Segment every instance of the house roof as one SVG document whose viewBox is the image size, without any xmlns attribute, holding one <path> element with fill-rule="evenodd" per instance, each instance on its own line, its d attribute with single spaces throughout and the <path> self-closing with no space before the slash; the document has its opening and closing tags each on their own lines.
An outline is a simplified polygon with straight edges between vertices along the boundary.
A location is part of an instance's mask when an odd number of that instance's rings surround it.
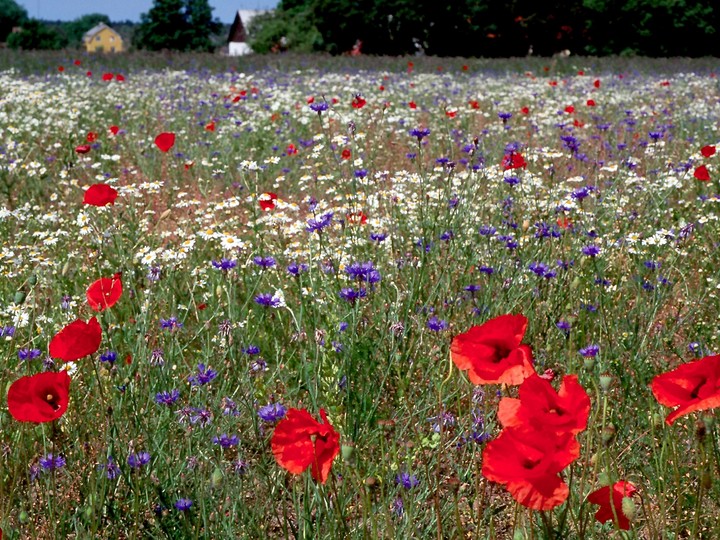
<svg viewBox="0 0 720 540">
<path fill-rule="evenodd" d="M 247 36 L 246 27 L 254 17 L 260 14 L 267 13 L 267 10 L 238 10 L 235 17 L 234 21 L 231 26 L 228 38 L 228 42 L 246 42 Z"/>
<path fill-rule="evenodd" d="M 104 23 L 101 22 L 89 30 L 83 35 L 83 39 L 86 40 L 92 38 L 96 34 L 102 30 L 106 28 L 107 28 L 111 30 L 113 29 L 111 28 Z M 114 29 L 113 32 L 115 32 Z"/>
</svg>

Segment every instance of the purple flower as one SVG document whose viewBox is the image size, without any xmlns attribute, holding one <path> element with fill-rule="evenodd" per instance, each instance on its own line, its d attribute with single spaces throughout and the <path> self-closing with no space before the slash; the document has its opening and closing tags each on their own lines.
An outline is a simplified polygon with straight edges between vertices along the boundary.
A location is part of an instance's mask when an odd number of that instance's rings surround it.
<svg viewBox="0 0 720 540">
<path fill-rule="evenodd" d="M 188 376 L 188 381 L 194 386 L 201 386 L 207 384 L 217 376 L 217 372 L 209 367 L 207 369 L 204 363 L 199 363 L 197 366 L 198 373 L 194 375 Z"/>
<path fill-rule="evenodd" d="M 448 328 L 448 324 L 445 320 L 441 320 L 434 316 L 427 321 L 427 327 L 431 330 L 437 332 L 444 330 Z"/>
<path fill-rule="evenodd" d="M 269 256 L 267 257 L 257 256 L 252 259 L 254 264 L 261 267 L 265 269 L 271 268 L 271 267 L 275 266 L 276 262 L 274 258 Z"/>
<path fill-rule="evenodd" d="M 419 143 L 424 137 L 428 137 L 431 132 L 429 128 L 414 128 L 409 131 L 409 135 L 410 135 L 417 138 Z"/>
<path fill-rule="evenodd" d="M 16 329 L 14 326 L 8 326 L 4 327 L 0 327 L 0 338 L 3 337 L 10 337 L 14 336 Z"/>
<path fill-rule="evenodd" d="M 599 255 L 601 251 L 599 247 L 593 244 L 585 246 L 582 249 L 582 253 L 587 256 L 592 257 Z"/>
<path fill-rule="evenodd" d="M 173 330 L 178 329 L 183 327 L 183 323 L 179 322 L 176 317 L 171 317 L 168 319 L 161 319 L 160 322 L 161 329 L 166 329 Z"/>
<path fill-rule="evenodd" d="M 272 294 L 268 293 L 261 293 L 254 298 L 255 303 L 262 306 L 276 308 L 280 306 L 282 302 Z"/>
<path fill-rule="evenodd" d="M 286 413 L 286 408 L 280 403 L 275 402 L 259 408 L 258 415 L 263 422 L 273 423 L 278 421 L 285 417 Z"/>
<path fill-rule="evenodd" d="M 360 287 L 357 291 L 349 286 L 348 288 L 342 288 L 340 292 L 339 291 L 339 296 L 353 305 L 357 299 L 365 297 L 367 293 L 366 292 L 365 288 Z"/>
<path fill-rule="evenodd" d="M 169 392 L 165 391 L 157 393 L 155 397 L 155 401 L 159 404 L 168 406 L 174 403 L 179 398 L 180 394 L 178 390 L 174 389 Z"/>
<path fill-rule="evenodd" d="M 151 267 L 148 273 L 147 278 L 149 281 L 156 282 L 161 278 L 161 275 L 162 271 L 160 267 Z"/>
<path fill-rule="evenodd" d="M 37 358 L 41 355 L 41 351 L 38 349 L 31 349 L 25 348 L 18 351 L 18 358 L 22 361 L 32 360 Z"/>
<path fill-rule="evenodd" d="M 566 337 L 570 334 L 571 324 L 567 321 L 563 320 L 559 320 L 556 324 L 556 327 L 564 333 Z"/>
<path fill-rule="evenodd" d="M 325 228 L 329 226 L 332 222 L 334 212 L 329 212 L 324 214 L 320 218 L 316 219 L 313 218 L 308 220 L 306 230 L 308 232 L 321 232 Z"/>
<path fill-rule="evenodd" d="M 223 411 L 223 415 L 236 416 L 240 415 L 237 405 L 233 400 L 228 397 L 223 397 L 221 405 Z"/>
<path fill-rule="evenodd" d="M 66 461 L 63 456 L 55 455 L 48 453 L 47 455 L 40 458 L 39 460 L 39 464 L 43 471 L 53 471 L 61 468 L 66 465 Z"/>
<path fill-rule="evenodd" d="M 108 456 L 106 464 L 99 464 L 98 469 L 105 471 L 107 478 L 111 480 L 116 478 L 122 473 L 119 467 L 112 456 Z"/>
<path fill-rule="evenodd" d="M 100 356 L 100 361 L 105 363 L 109 363 L 112 366 L 115 362 L 117 359 L 117 355 L 116 351 L 108 350 Z"/>
<path fill-rule="evenodd" d="M 321 115 L 321 113 L 328 110 L 329 106 L 327 102 L 323 101 L 321 102 L 314 102 L 309 105 L 310 108 L 314 111 L 318 113 L 318 115 Z"/>
<path fill-rule="evenodd" d="M 379 243 L 383 242 L 387 237 L 387 233 L 371 233 L 370 236 L 370 240 Z"/>
<path fill-rule="evenodd" d="M 224 273 L 237 266 L 237 261 L 231 260 L 226 258 L 222 258 L 222 259 L 218 261 L 214 260 L 212 261 L 212 265 L 214 268 L 222 270 Z"/>
<path fill-rule="evenodd" d="M 147 452 L 140 452 L 128 455 L 127 462 L 130 467 L 134 469 L 137 469 L 149 463 L 151 458 L 150 454 Z"/>
<path fill-rule="evenodd" d="M 483 236 L 494 236 L 497 230 L 495 227 L 488 225 L 484 225 L 478 230 L 479 234 Z"/>
<path fill-rule="evenodd" d="M 254 345 L 250 345 L 248 346 L 243 348 L 242 351 L 244 354 L 251 355 L 256 355 L 260 353 L 260 348 Z"/>
<path fill-rule="evenodd" d="M 184 498 L 179 498 L 174 504 L 174 506 L 178 511 L 185 512 L 189 510 L 193 504 L 192 500 Z"/>
<path fill-rule="evenodd" d="M 401 473 L 397 474 L 395 480 L 396 484 L 401 486 L 408 490 L 413 488 L 419 485 L 419 481 L 417 477 L 406 472 Z"/>
<path fill-rule="evenodd" d="M 239 445 L 239 438 L 237 435 L 229 436 L 224 433 L 219 437 L 215 436 L 212 440 L 213 444 L 220 445 L 221 447 L 226 449 L 235 446 Z"/>
<path fill-rule="evenodd" d="M 478 271 L 487 275 L 491 275 L 493 274 L 495 270 L 491 267 L 487 266 L 480 266 L 478 269 Z"/>
<path fill-rule="evenodd" d="M 213 418 L 213 414 L 209 410 L 200 408 L 192 408 L 189 412 L 189 419 L 191 424 L 198 424 L 202 427 L 206 426 L 212 422 Z"/>
<path fill-rule="evenodd" d="M 600 349 L 599 345 L 592 344 L 588 346 L 579 350 L 579 352 L 583 357 L 588 358 L 592 358 L 596 356 Z"/>
<path fill-rule="evenodd" d="M 299 274 L 308 270 L 308 265 L 304 263 L 300 263 L 292 262 L 287 267 L 287 272 L 295 276 L 299 275 Z"/>
</svg>

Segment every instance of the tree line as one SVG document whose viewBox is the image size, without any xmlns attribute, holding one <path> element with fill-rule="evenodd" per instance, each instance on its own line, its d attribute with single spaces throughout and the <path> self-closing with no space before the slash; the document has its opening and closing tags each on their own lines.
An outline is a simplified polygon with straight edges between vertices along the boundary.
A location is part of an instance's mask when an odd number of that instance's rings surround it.
<svg viewBox="0 0 720 540">
<path fill-rule="evenodd" d="M 288 47 L 302 52 L 321 51 L 337 54 L 348 52 L 360 41 L 363 53 L 396 55 L 421 54 L 441 56 L 490 57 L 524 56 L 529 53 L 545 56 L 566 50 L 582 55 L 720 56 L 720 3 L 713 0 L 507 0 L 282 0 L 274 12 L 253 19 L 250 30 L 253 47 L 258 52 L 266 52 L 284 36 Z"/>
</svg>

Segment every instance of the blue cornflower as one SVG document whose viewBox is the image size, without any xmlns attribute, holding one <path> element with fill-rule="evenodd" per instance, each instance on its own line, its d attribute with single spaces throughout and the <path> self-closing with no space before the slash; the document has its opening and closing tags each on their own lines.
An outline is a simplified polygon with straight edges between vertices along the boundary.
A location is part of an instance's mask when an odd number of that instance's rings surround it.
<svg viewBox="0 0 720 540">
<path fill-rule="evenodd" d="M 276 262 L 274 258 L 270 256 L 267 257 L 257 256 L 252 259 L 254 264 L 261 267 L 265 269 L 275 266 Z"/>
<path fill-rule="evenodd" d="M 373 241 L 380 243 L 384 241 L 387 237 L 387 233 L 371 233 L 370 236 L 370 240 Z"/>
<path fill-rule="evenodd" d="M 365 288 L 360 287 L 357 291 L 349 286 L 348 288 L 342 288 L 340 292 L 339 291 L 339 296 L 350 303 L 354 304 L 357 299 L 365 297 L 367 293 L 366 292 Z"/>
<path fill-rule="evenodd" d="M 119 467 L 112 456 L 108 456 L 106 464 L 99 464 L 97 468 L 105 471 L 107 478 L 111 480 L 116 478 L 122 473 Z"/>
<path fill-rule="evenodd" d="M 494 236 L 497 230 L 496 228 L 490 225 L 485 225 L 480 227 L 478 231 L 481 236 Z"/>
<path fill-rule="evenodd" d="M 0 327 L 0 338 L 3 337 L 10 337 L 14 336 L 16 329 L 14 326 L 8 326 L 4 327 Z"/>
<path fill-rule="evenodd" d="M 321 232 L 325 228 L 329 226 L 332 222 L 333 216 L 333 212 L 329 212 L 324 214 L 317 219 L 312 218 L 308 220 L 306 230 L 308 232 Z"/>
<path fill-rule="evenodd" d="M 240 414 L 237 404 L 233 400 L 228 397 L 223 397 L 221 406 L 223 411 L 223 415 L 236 416 Z"/>
<path fill-rule="evenodd" d="M 596 356 L 600 349 L 599 345 L 593 344 L 583 348 L 578 351 L 583 357 L 588 358 L 592 358 Z"/>
<path fill-rule="evenodd" d="M 566 337 L 569 335 L 571 327 L 571 323 L 567 321 L 563 320 L 559 320 L 556 324 L 556 327 L 564 333 Z"/>
<path fill-rule="evenodd" d="M 442 241 L 448 242 L 450 240 L 454 238 L 454 234 L 452 230 L 447 230 L 440 235 L 439 239 Z"/>
<path fill-rule="evenodd" d="M 519 184 L 520 182 L 520 178 L 515 176 L 507 176 L 506 178 L 505 176 L 503 181 L 511 186 L 514 186 Z"/>
<path fill-rule="evenodd" d="M 137 453 L 133 453 L 128 455 L 127 462 L 130 467 L 134 469 L 137 469 L 149 463 L 151 458 L 150 454 L 147 452 L 139 452 Z"/>
<path fill-rule="evenodd" d="M 444 330 L 448 328 L 448 324 L 445 320 L 441 320 L 436 317 L 438 316 L 432 316 L 427 322 L 427 327 L 431 330 L 437 332 Z"/>
<path fill-rule="evenodd" d="M 417 138 L 419 143 L 424 137 L 430 136 L 429 135 L 432 131 L 428 128 L 414 128 L 409 131 L 409 135 L 410 135 Z"/>
<path fill-rule="evenodd" d="M 308 265 L 304 263 L 300 263 L 292 262 L 287 267 L 287 272 L 295 276 L 299 275 L 299 274 L 308 270 Z"/>
<path fill-rule="evenodd" d="M 116 351 L 108 350 L 100 356 L 100 361 L 103 362 L 108 363 L 111 365 L 113 365 L 117 359 L 117 355 Z"/>
<path fill-rule="evenodd" d="M 491 267 L 487 266 L 480 266 L 478 269 L 478 271 L 487 275 L 491 275 L 493 274 L 495 270 Z"/>
<path fill-rule="evenodd" d="M 282 302 L 272 294 L 268 293 L 262 293 L 257 295 L 254 299 L 255 303 L 262 306 L 267 307 L 271 307 L 276 308 L 280 306 Z"/>
<path fill-rule="evenodd" d="M 354 171 L 354 176 L 357 178 L 364 178 L 367 176 L 368 172 L 366 169 L 360 169 Z"/>
<path fill-rule="evenodd" d="M 38 349 L 31 349 L 25 348 L 18 351 L 18 358 L 22 361 L 32 360 L 37 358 L 41 355 L 41 351 Z"/>
<path fill-rule="evenodd" d="M 173 330 L 178 329 L 183 327 L 183 323 L 179 322 L 176 317 L 171 317 L 168 319 L 161 319 L 160 322 L 161 329 L 166 329 Z"/>
<path fill-rule="evenodd" d="M 199 386 L 207 384 L 217 376 L 217 372 L 209 367 L 207 369 L 204 363 L 199 363 L 197 366 L 198 373 L 194 375 L 188 376 L 188 381 L 194 386 Z"/>
<path fill-rule="evenodd" d="M 338 331 L 342 333 L 343 332 L 348 328 L 349 324 L 349 323 L 342 321 L 344 322 L 340 322 L 338 326 Z"/>
<path fill-rule="evenodd" d="M 180 392 L 176 389 L 174 389 L 169 392 L 167 391 L 160 392 L 156 394 L 155 399 L 156 403 L 163 405 L 170 405 L 174 403 L 179 398 Z"/>
<path fill-rule="evenodd" d="M 499 112 L 498 114 L 498 118 L 502 120 L 504 124 L 508 120 L 513 116 L 512 113 L 506 112 Z"/>
<path fill-rule="evenodd" d="M 644 262 L 644 266 L 648 269 L 652 270 L 656 270 L 660 268 L 661 264 L 658 262 L 650 260 L 648 260 Z"/>
<path fill-rule="evenodd" d="M 189 510 L 193 504 L 192 500 L 184 498 L 179 498 L 174 504 L 174 506 L 178 511 L 185 512 Z"/>
<path fill-rule="evenodd" d="M 61 468 L 66 465 L 66 461 L 63 456 L 55 455 L 48 453 L 47 455 L 40 458 L 39 463 L 40 467 L 45 471 L 53 471 Z"/>
<path fill-rule="evenodd" d="M 583 186 L 576 189 L 571 193 L 571 198 L 576 200 L 581 201 L 588 196 L 594 189 L 592 186 Z"/>
<path fill-rule="evenodd" d="M 285 407 L 280 403 L 275 402 L 259 408 L 258 415 L 263 422 L 273 423 L 278 421 L 285 417 L 287 411 Z"/>
<path fill-rule="evenodd" d="M 480 285 L 475 284 L 471 284 L 464 287 L 464 290 L 473 294 L 477 292 L 481 289 Z"/>
<path fill-rule="evenodd" d="M 206 426 L 212 422 L 213 418 L 212 412 L 206 409 L 198 408 L 192 408 L 189 412 L 189 419 L 191 424 L 198 424 L 202 427 Z"/>
<path fill-rule="evenodd" d="M 587 256 L 592 257 L 599 255 L 601 251 L 599 247 L 593 244 L 585 246 L 582 249 L 582 253 Z"/>
<path fill-rule="evenodd" d="M 408 490 L 413 488 L 419 485 L 419 481 L 416 475 L 412 475 L 406 472 L 403 472 L 396 475 L 395 480 L 396 484 L 401 486 Z"/>
<path fill-rule="evenodd" d="M 323 101 L 321 102 L 314 102 L 309 105 L 309 107 L 319 115 L 323 112 L 328 110 L 329 106 L 327 102 Z"/>
<path fill-rule="evenodd" d="M 250 345 L 244 348 L 243 347 L 242 352 L 248 355 L 256 355 L 260 353 L 260 348 L 254 345 Z"/>
<path fill-rule="evenodd" d="M 220 261 L 212 260 L 212 265 L 214 268 L 222 270 L 224 273 L 237 266 L 237 261 L 228 259 L 223 257 Z"/>
<path fill-rule="evenodd" d="M 212 439 L 213 444 L 219 445 L 223 448 L 228 448 L 239 445 L 239 438 L 237 435 L 229 436 L 227 434 L 223 433 L 220 437 L 216 436 Z"/>
</svg>

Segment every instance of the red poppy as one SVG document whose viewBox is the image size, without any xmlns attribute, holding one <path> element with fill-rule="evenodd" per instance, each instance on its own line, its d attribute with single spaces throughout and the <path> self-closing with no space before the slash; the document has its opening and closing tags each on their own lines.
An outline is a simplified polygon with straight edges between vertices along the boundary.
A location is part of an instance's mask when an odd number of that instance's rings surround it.
<svg viewBox="0 0 720 540">
<path fill-rule="evenodd" d="M 74 65 L 79 66 L 81 65 L 81 61 L 76 59 L 74 62 Z"/>
<path fill-rule="evenodd" d="M 660 404 L 670 407 L 678 407 L 666 417 L 666 422 L 669 426 L 677 419 L 692 412 L 720 407 L 720 355 L 707 356 L 699 360 L 681 365 L 674 370 L 656 376 L 651 383 L 652 393 Z"/>
<path fill-rule="evenodd" d="M 271 440 L 271 448 L 278 464 L 293 474 L 300 474 L 310 467 L 312 476 L 315 480 L 324 484 L 327 479 L 334 459 L 340 451 L 339 442 L 339 435 L 328 421 L 325 411 L 321 408 L 320 413 L 323 423 L 317 422 L 307 410 L 291 408 L 287 413 L 286 417 L 277 424 Z"/>
<path fill-rule="evenodd" d="M 62 416 L 68 408 L 70 377 L 66 371 L 59 372 L 45 372 L 30 376 L 21 377 L 10 386 L 7 397 L 9 413 L 18 421 L 39 423 L 52 421 Z"/>
<path fill-rule="evenodd" d="M 102 311 L 113 306 L 118 301 L 122 294 L 122 287 L 121 274 L 116 274 L 111 278 L 101 278 L 91 284 L 86 293 L 86 297 L 89 305 L 95 311 Z"/>
<path fill-rule="evenodd" d="M 259 196 L 258 201 L 260 206 L 263 211 L 267 211 L 275 209 L 276 204 L 275 202 L 278 198 L 277 194 L 270 192 L 265 192 Z"/>
<path fill-rule="evenodd" d="M 504 428 L 523 426 L 528 426 L 538 430 L 543 430 L 554 433 L 570 433 L 575 435 L 586 429 L 590 407 L 590 399 L 575 375 L 564 376 L 557 393 L 548 381 L 536 374 L 532 374 L 519 386 L 519 398 L 504 398 L 500 401 L 497 416 L 498 420 Z"/>
<path fill-rule="evenodd" d="M 716 147 L 713 145 L 707 145 L 702 148 L 701 149 L 701 154 L 706 158 L 713 156 L 716 152 Z"/>
<path fill-rule="evenodd" d="M 597 79 L 593 82 L 593 86 L 596 88 L 600 88 L 601 84 L 601 81 L 598 79 Z"/>
<path fill-rule="evenodd" d="M 298 153 L 297 147 L 293 144 L 289 144 L 286 150 L 287 155 L 294 155 Z"/>
<path fill-rule="evenodd" d="M 49 352 L 51 357 L 65 361 L 74 361 L 94 353 L 99 349 L 102 338 L 102 330 L 97 320 L 94 316 L 86 323 L 81 320 L 77 320 L 67 325 L 52 338 L 49 347 Z"/>
<path fill-rule="evenodd" d="M 97 133 L 91 131 L 87 133 L 86 138 L 87 142 L 89 142 L 91 143 L 96 141 L 98 137 Z"/>
<path fill-rule="evenodd" d="M 345 150 L 344 148 L 341 154 L 341 158 L 344 160 L 350 159 L 351 155 L 351 151 L 350 150 L 346 148 Z"/>
<path fill-rule="evenodd" d="M 596 102 L 592 99 L 588 99 L 586 103 L 586 105 L 590 107 L 594 107 L 596 106 Z"/>
<path fill-rule="evenodd" d="M 114 77 L 115 76 L 111 73 L 107 72 L 102 75 L 102 80 L 105 81 L 112 81 L 112 80 Z"/>
<path fill-rule="evenodd" d="M 568 433 L 559 436 L 551 433 L 524 428 L 510 428 L 502 431 L 498 438 L 488 443 L 483 452 L 482 474 L 487 479 L 504 485 L 513 498 L 523 506 L 536 510 L 544 511 L 549 510 L 563 503 L 569 495 L 569 488 L 558 474 L 579 456 L 579 444 L 574 436 Z"/>
<path fill-rule="evenodd" d="M 521 113 L 525 115 L 529 114 L 530 110 L 529 111 L 529 107 L 525 106 L 521 108 Z"/>
<path fill-rule="evenodd" d="M 619 481 L 612 485 L 612 496 L 608 485 L 589 494 L 587 498 L 590 503 L 601 505 L 595 515 L 596 520 L 602 523 L 612 520 L 622 530 L 630 530 L 630 523 L 628 517 L 623 513 L 622 506 L 622 501 L 624 497 L 631 497 L 638 490 L 631 482 L 625 481 Z"/>
<path fill-rule="evenodd" d="M 701 181 L 708 181 L 710 180 L 710 176 L 707 167 L 703 165 L 696 168 L 693 174 L 693 176 L 697 179 Z"/>
<path fill-rule="evenodd" d="M 84 145 L 79 145 L 75 147 L 75 152 L 78 154 L 85 154 L 91 151 L 91 146 L 86 144 L 82 144 Z"/>
<path fill-rule="evenodd" d="M 205 125 L 204 129 L 207 131 L 214 132 L 215 130 L 215 123 L 216 122 L 212 121 Z"/>
<path fill-rule="evenodd" d="M 451 118 L 455 118 L 457 114 L 457 111 L 453 110 L 446 110 L 445 113 L 446 117 Z"/>
<path fill-rule="evenodd" d="M 165 153 L 169 151 L 174 145 L 175 141 L 175 134 L 171 132 L 165 132 L 158 134 L 154 141 L 156 145 L 161 151 Z"/>
<path fill-rule="evenodd" d="M 479 102 L 476 100 L 470 100 L 469 102 L 469 106 L 473 109 L 479 109 L 480 107 Z"/>
<path fill-rule="evenodd" d="M 499 383 L 518 385 L 535 372 L 532 363 L 532 349 L 527 345 L 521 344 L 528 322 L 527 318 L 522 315 L 506 314 L 490 320 L 479 326 L 474 326 L 466 332 L 454 337 L 451 344 L 451 359 L 460 370 L 467 370 L 470 381 L 475 384 L 490 384 Z"/>
<path fill-rule="evenodd" d="M 565 107 L 564 111 L 569 114 L 573 113 L 575 110 L 574 106 L 570 105 L 566 107 Z"/>
<path fill-rule="evenodd" d="M 361 211 L 356 211 L 358 212 L 351 213 L 346 216 L 349 224 L 353 224 L 360 225 L 365 225 L 368 220 L 368 216 Z"/>
<path fill-rule="evenodd" d="M 417 107 L 417 105 L 414 101 L 410 101 L 408 104 L 409 108 L 413 109 L 414 111 Z"/>
<path fill-rule="evenodd" d="M 101 183 L 91 185 L 86 191 L 84 195 L 83 204 L 87 204 L 100 207 L 110 204 L 114 204 L 115 200 L 117 199 L 118 193 L 115 189 L 108 185 Z"/>
<path fill-rule="evenodd" d="M 121 74 L 116 74 L 116 76 L 115 77 L 118 82 L 121 82 L 125 81 L 125 77 Z"/>
<path fill-rule="evenodd" d="M 119 127 L 115 125 L 111 125 L 109 129 L 112 134 L 113 135 L 117 135 L 119 131 Z"/>
<path fill-rule="evenodd" d="M 359 109 L 365 106 L 366 104 L 366 100 L 359 95 L 356 95 L 353 99 L 351 103 L 352 108 Z"/>
<path fill-rule="evenodd" d="M 58 71 L 62 73 L 62 71 L 63 73 L 65 68 L 62 66 L 58 66 Z"/>
<path fill-rule="evenodd" d="M 504 170 L 508 170 L 522 168 L 526 168 L 527 164 L 522 155 L 518 153 L 514 153 L 503 156 L 502 165 Z"/>
</svg>

